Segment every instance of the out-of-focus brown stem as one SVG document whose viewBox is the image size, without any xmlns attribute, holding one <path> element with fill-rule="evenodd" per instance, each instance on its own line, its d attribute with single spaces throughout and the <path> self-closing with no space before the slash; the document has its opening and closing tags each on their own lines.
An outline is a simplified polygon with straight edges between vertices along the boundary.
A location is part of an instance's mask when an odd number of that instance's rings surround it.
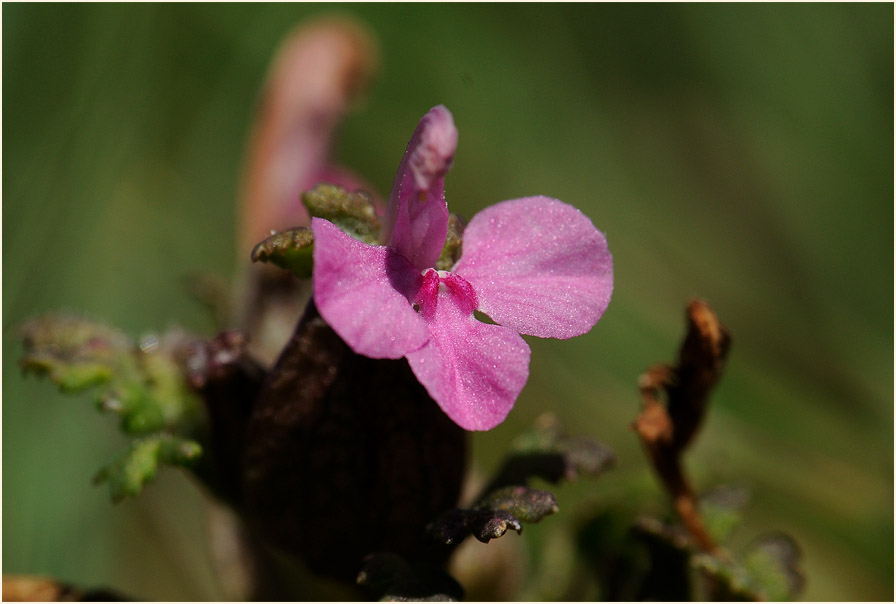
<svg viewBox="0 0 896 604">
<path fill-rule="evenodd" d="M 705 416 L 710 393 L 721 375 L 730 346 L 730 336 L 707 303 L 696 299 L 687 306 L 688 331 L 680 350 L 677 366 L 653 365 L 638 378 L 643 407 L 634 424 L 635 429 L 661 482 L 669 494 L 677 513 L 698 545 L 707 552 L 714 552 L 717 546 L 706 531 L 700 514 L 696 496 L 682 466 L 682 453 L 693 440 Z"/>
<path fill-rule="evenodd" d="M 267 265 L 250 265 L 248 261 L 252 247 L 272 232 L 309 224 L 309 215 L 301 200 L 301 193 L 322 182 L 344 186 L 350 190 L 363 189 L 372 193 L 370 186 L 350 171 L 332 163 L 331 151 L 339 124 L 366 88 L 378 65 L 378 51 L 374 37 L 359 23 L 340 17 L 323 17 L 303 24 L 290 33 L 281 45 L 271 64 L 257 106 L 247 146 L 239 203 L 238 248 L 240 284 L 234 304 L 235 324 L 250 335 L 250 352 L 265 365 L 271 364 L 286 342 L 309 296 L 308 286 L 288 272 Z"/>
<path fill-rule="evenodd" d="M 278 230 L 308 224 L 308 216 L 299 197 L 302 192 L 313 187 L 317 180 L 332 173 L 330 152 L 336 129 L 355 100 L 366 88 L 377 66 L 377 47 L 371 35 L 359 24 L 344 18 L 329 17 L 310 21 L 299 26 L 284 40 L 271 64 L 255 115 L 249 142 L 242 185 L 239 251 L 247 256 L 252 246 L 266 237 L 272 229 Z"/>
</svg>

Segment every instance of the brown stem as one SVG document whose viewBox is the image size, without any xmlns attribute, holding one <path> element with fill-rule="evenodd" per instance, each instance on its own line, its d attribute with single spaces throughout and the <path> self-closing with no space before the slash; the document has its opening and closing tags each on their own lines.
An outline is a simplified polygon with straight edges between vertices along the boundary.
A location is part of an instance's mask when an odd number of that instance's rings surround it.
<svg viewBox="0 0 896 604">
<path fill-rule="evenodd" d="M 693 440 L 704 418 L 711 390 L 721 375 L 730 345 L 730 336 L 706 302 L 693 300 L 687 308 L 688 331 L 680 350 L 677 366 L 653 365 L 638 378 L 643 407 L 633 426 L 639 437 L 657 474 L 668 493 L 680 518 L 698 545 L 707 552 L 715 552 L 717 546 L 707 532 L 700 515 L 697 498 L 683 468 L 682 453 Z"/>
<path fill-rule="evenodd" d="M 271 232 L 309 224 L 309 215 L 301 200 L 301 193 L 322 182 L 345 186 L 349 190 L 363 189 L 373 193 L 371 186 L 351 172 L 333 163 L 331 152 L 338 127 L 349 110 L 366 88 L 377 68 L 377 47 L 374 37 L 361 25 L 343 17 L 324 17 L 304 23 L 286 37 L 270 66 L 254 117 L 247 146 L 239 200 L 238 248 L 240 286 L 232 308 L 236 324 L 250 335 L 250 352 L 266 366 L 271 364 L 285 344 L 309 296 L 308 286 L 288 272 L 268 265 L 248 265 L 248 256 L 254 245 L 266 238 Z"/>
</svg>

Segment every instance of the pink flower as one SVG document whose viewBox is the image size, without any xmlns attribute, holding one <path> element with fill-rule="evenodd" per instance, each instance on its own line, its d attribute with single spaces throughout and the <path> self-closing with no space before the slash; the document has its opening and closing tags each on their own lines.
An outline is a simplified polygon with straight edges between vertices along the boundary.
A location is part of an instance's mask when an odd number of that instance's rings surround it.
<svg viewBox="0 0 896 604">
<path fill-rule="evenodd" d="M 423 116 L 409 143 L 394 181 L 380 247 L 351 238 L 327 220 L 313 217 L 314 251 L 314 295 L 320 314 L 356 353 L 375 358 L 406 358 L 419 381 L 450 418 L 467 430 L 488 430 L 503 422 L 527 380 L 530 350 L 520 334 L 565 339 L 588 332 L 606 310 L 612 293 L 612 260 L 605 238 L 577 208 L 542 195 L 497 203 L 474 216 L 463 233 L 462 256 L 449 272 L 433 269 L 445 242 L 449 215 L 444 195 L 444 177 L 451 165 L 458 138 L 450 111 L 439 105 Z M 474 310 L 486 314 L 495 324 L 482 322 L 474 316 Z"/>
</svg>

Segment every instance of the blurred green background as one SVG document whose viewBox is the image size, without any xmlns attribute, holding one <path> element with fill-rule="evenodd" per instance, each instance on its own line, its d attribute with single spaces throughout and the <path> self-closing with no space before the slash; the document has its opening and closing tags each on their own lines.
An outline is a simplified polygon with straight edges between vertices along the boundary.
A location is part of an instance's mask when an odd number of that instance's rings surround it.
<svg viewBox="0 0 896 604">
<path fill-rule="evenodd" d="M 591 334 L 567 342 L 534 341 L 530 382 L 504 426 L 473 438 L 478 466 L 492 469 L 510 440 L 544 410 L 554 410 L 580 433 L 592 434 L 616 448 L 620 463 L 605 479 L 559 488 L 560 514 L 526 530 L 520 540 L 563 552 L 562 527 L 573 525 L 597 505 L 663 506 L 664 501 L 629 426 L 640 408 L 635 379 L 648 364 L 673 360 L 684 327 L 684 306 L 692 295 L 708 299 L 734 335 L 733 351 L 702 434 L 687 460 L 700 489 L 727 482 L 748 485 L 753 493 L 741 539 L 775 528 L 792 532 L 804 549 L 808 599 L 893 599 L 893 5 L 889 4 L 581 5 L 214 5 L 3 4 L 3 573 L 47 574 L 83 585 L 107 585 L 147 599 L 213 599 L 219 597 L 207 552 L 204 502 L 197 488 L 180 472 L 164 471 L 142 497 L 113 506 L 89 478 L 125 444 L 111 419 L 92 411 L 89 396 L 63 398 L 49 384 L 20 376 L 15 328 L 26 318 L 47 310 L 78 310 L 138 335 L 178 324 L 208 334 L 212 322 L 184 290 L 183 276 L 198 268 L 229 279 L 249 250 L 235 250 L 235 198 L 250 117 L 269 60 L 282 36 L 305 17 L 337 10 L 366 22 L 381 44 L 382 69 L 364 106 L 344 124 L 337 156 L 385 193 L 418 117 L 440 102 L 453 111 L 461 139 L 446 191 L 453 211 L 469 216 L 492 202 L 534 194 L 552 195 L 580 207 L 606 235 L 615 259 L 615 292 L 609 310 Z M 561 567 L 531 569 L 531 597 L 550 597 Z"/>
</svg>

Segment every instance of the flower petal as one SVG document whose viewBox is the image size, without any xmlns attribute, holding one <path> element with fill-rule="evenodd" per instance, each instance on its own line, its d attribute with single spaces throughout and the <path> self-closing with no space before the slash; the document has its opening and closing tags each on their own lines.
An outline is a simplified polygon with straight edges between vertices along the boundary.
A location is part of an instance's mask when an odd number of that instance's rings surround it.
<svg viewBox="0 0 896 604">
<path fill-rule="evenodd" d="M 313 282 L 315 302 L 322 317 L 356 353 L 375 358 L 400 358 L 423 345 L 429 336 L 425 321 L 415 312 L 409 300 L 419 288 L 422 277 L 405 259 L 386 247 L 369 245 L 352 238 L 328 221 L 313 217 L 311 227 L 315 238 Z"/>
<path fill-rule="evenodd" d="M 452 163 L 458 136 L 451 113 L 441 105 L 430 110 L 420 121 L 408 145 L 395 178 L 381 240 L 405 257 L 420 271 L 434 266 L 445 242 L 449 214 L 444 194 L 444 177 Z"/>
<path fill-rule="evenodd" d="M 479 298 L 479 309 L 498 323 L 524 334 L 565 339 L 585 333 L 599 320 L 608 306 L 613 287 L 613 263 L 604 235 L 594 227 L 589 218 L 572 206 L 552 198 L 539 196 L 507 201 L 492 206 L 474 216 L 464 231 L 462 256 L 453 271 L 471 283 Z"/>
<path fill-rule="evenodd" d="M 528 377 L 530 353 L 529 347 L 519 335 L 509 328 L 480 322 L 462 308 L 464 302 L 447 288 L 439 292 L 435 315 L 429 325 L 431 338 L 422 348 L 406 354 L 412 370 L 431 396 L 455 423 L 467 430 L 489 430 L 502 422 L 513 406 Z"/>
</svg>

